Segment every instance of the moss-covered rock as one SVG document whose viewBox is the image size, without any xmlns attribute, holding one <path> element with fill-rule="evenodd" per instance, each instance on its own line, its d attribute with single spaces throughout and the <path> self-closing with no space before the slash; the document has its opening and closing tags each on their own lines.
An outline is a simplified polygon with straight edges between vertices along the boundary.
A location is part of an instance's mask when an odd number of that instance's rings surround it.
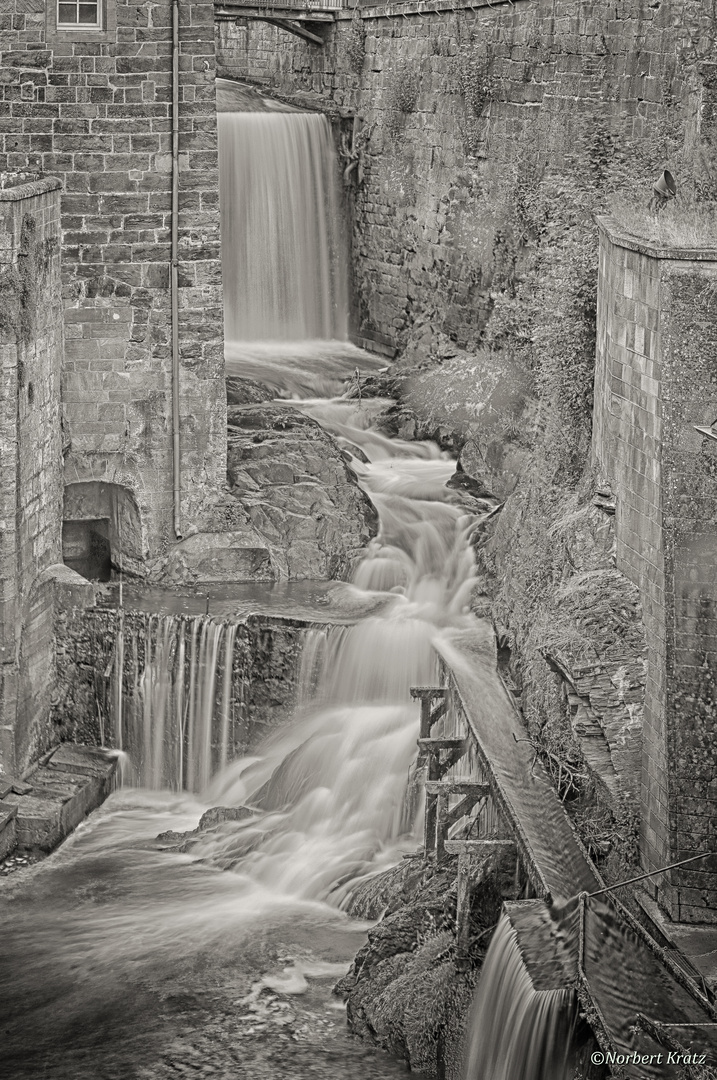
<svg viewBox="0 0 717 1080">
<path fill-rule="evenodd" d="M 354 895 L 350 909 L 354 914 L 375 915 L 377 905 L 383 904 L 386 914 L 369 932 L 367 944 L 358 952 L 351 969 L 334 990 L 346 997 L 348 1021 L 352 1031 L 375 1042 L 379 1046 L 404 1058 L 412 1071 L 420 1071 L 426 1075 L 458 1080 L 465 1018 L 483 958 L 502 904 L 502 896 L 488 868 L 472 900 L 469 960 L 457 964 L 455 934 L 457 860 L 449 859 L 439 867 L 413 858 L 359 886 Z"/>
</svg>

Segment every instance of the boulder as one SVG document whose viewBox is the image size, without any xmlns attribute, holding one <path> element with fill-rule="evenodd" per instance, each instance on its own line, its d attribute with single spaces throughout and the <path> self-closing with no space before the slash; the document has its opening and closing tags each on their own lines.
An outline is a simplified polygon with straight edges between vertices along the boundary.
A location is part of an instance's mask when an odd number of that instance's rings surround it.
<svg viewBox="0 0 717 1080">
<path fill-rule="evenodd" d="M 246 806 L 232 807 L 219 806 L 211 808 L 204 813 L 195 829 L 184 832 L 169 830 L 157 835 L 156 843 L 160 850 L 170 850 L 182 853 L 191 852 L 197 845 L 201 845 L 206 833 L 214 831 L 227 822 L 233 822 L 242 821 L 252 817 L 255 813 Z"/>
<path fill-rule="evenodd" d="M 254 380 L 235 376 L 227 376 L 226 381 L 227 403 L 229 407 L 261 403 L 272 400 L 275 395 L 273 391 L 266 386 Z"/>
<path fill-rule="evenodd" d="M 246 806 L 232 807 L 218 806 L 211 808 L 203 814 L 197 827 L 197 831 L 213 828 L 228 821 L 241 821 L 253 816 L 253 811 Z"/>
<path fill-rule="evenodd" d="M 378 522 L 375 508 L 360 487 L 337 442 L 312 419 L 288 404 L 274 402 L 228 408 L 228 481 L 230 494 L 239 502 L 250 527 L 268 551 L 278 578 L 300 580 L 346 579 L 369 540 L 376 534 Z"/>
</svg>

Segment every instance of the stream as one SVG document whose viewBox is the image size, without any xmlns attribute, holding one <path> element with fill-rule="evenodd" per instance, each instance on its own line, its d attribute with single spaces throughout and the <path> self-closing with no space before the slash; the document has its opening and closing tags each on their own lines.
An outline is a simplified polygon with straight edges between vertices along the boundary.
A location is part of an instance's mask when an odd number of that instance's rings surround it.
<svg viewBox="0 0 717 1080">
<path fill-rule="evenodd" d="M 389 867 L 420 845 L 423 809 L 410 780 L 418 732 L 418 706 L 409 699 L 409 686 L 436 680 L 435 639 L 448 630 L 473 624 L 467 606 L 473 583 L 469 517 L 445 484 L 455 465 L 432 444 L 393 441 L 372 427 L 372 418 L 386 403 L 313 398 L 293 402 L 322 423 L 354 455 L 351 464 L 379 511 L 380 530 L 347 586 L 364 617 L 322 635 L 306 636 L 304 669 L 308 672 L 294 719 L 251 757 L 229 763 L 200 794 L 124 787 L 113 794 L 50 858 L 9 875 L 0 888 L 4 927 L 0 979 L 3 1007 L 0 1073 L 9 1080 L 160 1080 L 180 1076 L 243 1078 L 385 1080 L 405 1074 L 405 1065 L 355 1040 L 347 1031 L 343 1003 L 330 991 L 364 941 L 367 925 L 344 914 L 356 883 Z M 246 816 L 194 833 L 201 815 L 212 806 L 247 807 Z"/>
</svg>

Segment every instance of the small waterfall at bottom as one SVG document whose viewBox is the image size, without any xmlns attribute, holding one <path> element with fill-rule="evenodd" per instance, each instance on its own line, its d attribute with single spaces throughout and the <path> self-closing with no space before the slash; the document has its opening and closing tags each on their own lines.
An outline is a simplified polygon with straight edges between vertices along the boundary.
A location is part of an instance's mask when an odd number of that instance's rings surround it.
<svg viewBox="0 0 717 1080">
<path fill-rule="evenodd" d="M 131 763 L 123 782 L 152 789 L 202 791 L 215 773 L 226 765 L 230 755 L 231 729 L 235 707 L 233 685 L 237 625 L 204 616 L 185 619 L 170 615 L 151 615 L 146 618 L 142 642 L 128 632 L 124 620 L 120 620 L 115 649 L 116 667 L 113 699 L 118 747 L 128 754 Z M 133 684 L 129 694 L 123 693 L 124 663 L 129 650 Z"/>
<path fill-rule="evenodd" d="M 507 914 L 503 914 L 495 931 L 481 971 L 480 979 L 468 1021 L 463 1074 L 464 1080 L 572 1080 L 574 1073 L 573 1035 L 577 1014 L 577 999 L 573 988 L 536 989 L 521 952 L 516 929 Z"/>
</svg>

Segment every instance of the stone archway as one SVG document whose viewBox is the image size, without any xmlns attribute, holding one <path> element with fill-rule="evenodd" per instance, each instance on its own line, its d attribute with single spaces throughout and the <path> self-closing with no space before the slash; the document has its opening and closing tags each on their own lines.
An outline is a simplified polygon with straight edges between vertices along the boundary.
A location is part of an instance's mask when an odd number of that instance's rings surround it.
<svg viewBox="0 0 717 1080">
<path fill-rule="evenodd" d="M 63 561 L 84 576 L 99 580 L 108 580 L 113 570 L 142 577 L 146 575 L 143 525 L 137 501 L 130 489 L 114 483 L 99 481 L 71 483 L 65 487 L 63 518 Z"/>
</svg>

